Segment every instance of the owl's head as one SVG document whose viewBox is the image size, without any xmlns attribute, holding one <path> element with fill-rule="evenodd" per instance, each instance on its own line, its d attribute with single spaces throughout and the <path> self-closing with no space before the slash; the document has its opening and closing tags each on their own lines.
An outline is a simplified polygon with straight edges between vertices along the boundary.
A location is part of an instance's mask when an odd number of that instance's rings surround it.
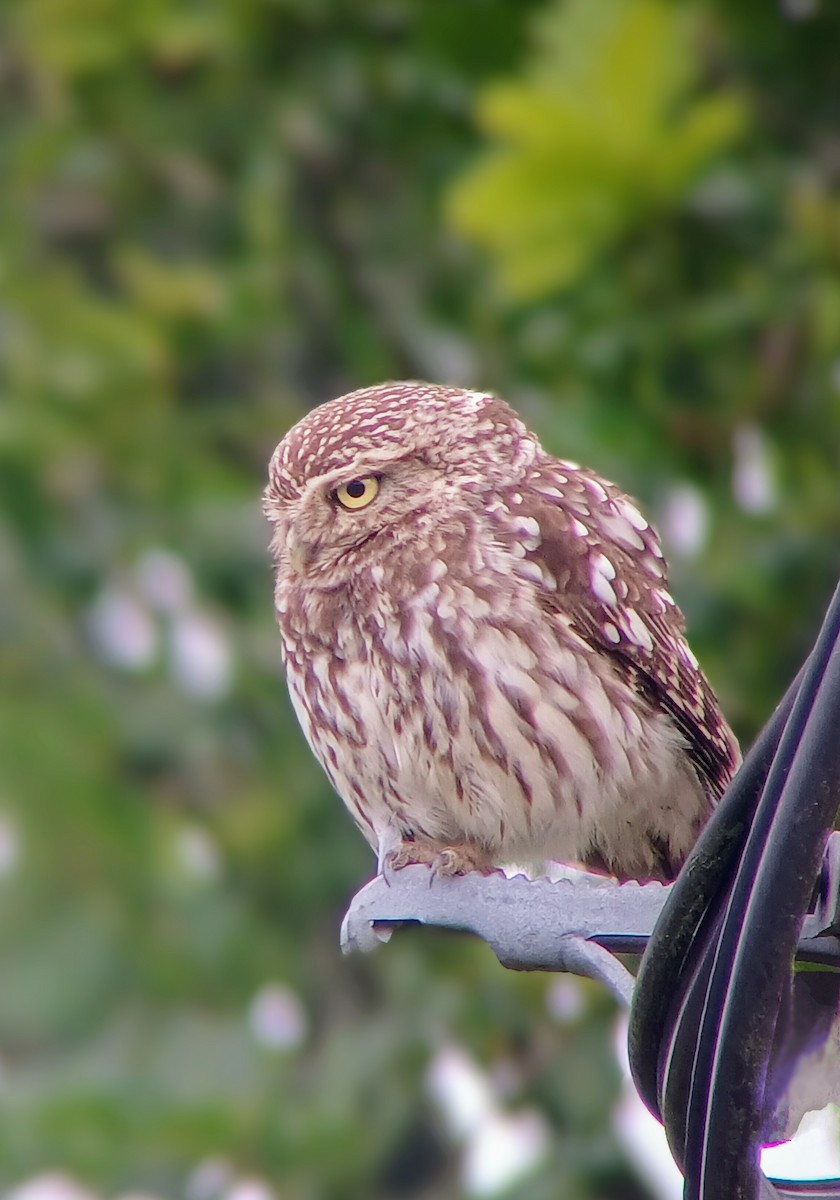
<svg viewBox="0 0 840 1200">
<path fill-rule="evenodd" d="M 537 442 L 508 405 L 492 395 L 426 383 L 398 382 L 359 390 L 315 408 L 288 432 L 272 455 L 263 509 L 275 528 L 272 547 L 280 569 L 313 576 L 333 573 L 341 565 L 353 565 L 361 548 L 386 554 L 397 545 L 417 537 L 423 528 L 438 527 L 460 509 L 478 504 L 499 482 L 511 483 L 537 452 Z"/>
</svg>

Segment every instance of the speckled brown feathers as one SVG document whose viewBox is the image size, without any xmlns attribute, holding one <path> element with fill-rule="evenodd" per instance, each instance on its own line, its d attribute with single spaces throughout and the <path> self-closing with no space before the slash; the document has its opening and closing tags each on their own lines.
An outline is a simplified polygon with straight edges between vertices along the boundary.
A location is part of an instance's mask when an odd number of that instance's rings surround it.
<svg viewBox="0 0 840 1200">
<path fill-rule="evenodd" d="M 683 635 L 683 619 L 667 589 L 665 567 L 656 535 L 630 499 L 592 472 L 548 456 L 506 403 L 490 395 L 419 383 L 392 383 L 354 393 L 316 408 L 287 434 L 273 455 L 264 508 L 274 527 L 277 611 L 290 695 L 311 746 L 385 867 L 430 860 L 441 870 L 487 869 L 494 863 L 558 858 L 598 865 L 624 878 L 672 878 L 738 763 L 737 745 Z"/>
</svg>

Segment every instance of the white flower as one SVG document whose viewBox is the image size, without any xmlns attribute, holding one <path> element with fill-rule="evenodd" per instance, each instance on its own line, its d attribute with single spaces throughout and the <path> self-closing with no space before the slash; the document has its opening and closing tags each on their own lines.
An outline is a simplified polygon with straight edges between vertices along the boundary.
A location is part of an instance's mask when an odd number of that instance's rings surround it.
<svg viewBox="0 0 840 1200">
<path fill-rule="evenodd" d="M 169 638 L 170 667 L 175 682 L 186 693 L 200 700 L 216 700 L 222 698 L 232 685 L 233 657 L 229 641 L 220 626 L 213 618 L 196 610 L 190 610 L 173 618 Z"/>
<path fill-rule="evenodd" d="M 178 831 L 176 838 L 176 850 L 180 863 L 188 875 L 199 881 L 209 880 L 217 876 L 221 867 L 220 857 L 217 845 L 206 831 L 196 826 L 188 825 Z"/>
<path fill-rule="evenodd" d="M 771 511 L 777 503 L 777 492 L 767 440 L 762 431 L 757 426 L 743 426 L 735 431 L 733 438 L 734 462 L 732 476 L 732 487 L 735 500 L 741 509 L 749 513 L 759 514 Z"/>
<path fill-rule="evenodd" d="M 291 1050 L 299 1046 L 305 1038 L 308 1030 L 308 1019 L 301 1001 L 291 989 L 284 984 L 274 983 L 265 985 L 256 995 L 250 1007 L 249 1018 L 253 1035 L 261 1045 L 273 1049 Z"/>
<path fill-rule="evenodd" d="M 6 1200 L 99 1200 L 96 1194 L 84 1187 L 66 1174 L 57 1171 L 39 1174 L 21 1183 L 6 1193 Z"/>
<path fill-rule="evenodd" d="M 159 641 L 157 627 L 147 607 L 128 588 L 115 584 L 108 584 L 101 591 L 89 610 L 87 623 L 95 647 L 102 659 L 111 665 L 127 671 L 140 671 L 149 667 L 157 654 Z"/>
<path fill-rule="evenodd" d="M 700 554 L 707 542 L 709 521 L 707 502 L 702 492 L 691 483 L 682 482 L 671 487 L 665 497 L 659 522 L 663 540 L 669 552 L 684 558 L 693 558 Z"/>
<path fill-rule="evenodd" d="M 267 1182 L 257 1177 L 241 1177 L 224 1193 L 224 1200 L 276 1200 L 276 1194 Z"/>
<path fill-rule="evenodd" d="M 183 559 L 170 551 L 160 548 L 152 548 L 142 555 L 135 566 L 134 575 L 139 593 L 156 612 L 169 615 L 183 611 L 191 605 L 194 597 L 194 584 L 189 567 Z"/>
<path fill-rule="evenodd" d="M 519 1179 L 534 1170 L 545 1157 L 550 1145 L 550 1132 L 546 1121 L 542 1114 L 532 1108 L 515 1114 L 496 1112 L 483 1121 L 467 1143 L 462 1169 L 462 1173 L 466 1190 L 475 1196 L 488 1196 L 507 1190 Z"/>
</svg>

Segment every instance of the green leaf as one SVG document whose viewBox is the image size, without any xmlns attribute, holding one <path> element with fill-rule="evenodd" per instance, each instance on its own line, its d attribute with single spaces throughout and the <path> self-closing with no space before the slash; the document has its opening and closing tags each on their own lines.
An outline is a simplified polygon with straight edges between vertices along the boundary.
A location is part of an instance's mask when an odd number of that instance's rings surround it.
<svg viewBox="0 0 840 1200">
<path fill-rule="evenodd" d="M 454 227 L 486 249 L 504 290 L 523 300 L 574 283 L 615 240 L 665 209 L 679 204 L 695 176 L 732 143 L 747 122 L 744 105 L 733 93 L 719 92 L 706 99 L 688 95 L 698 66 L 691 53 L 696 27 L 685 11 L 657 0 L 607 0 L 596 6 L 581 0 L 554 5 L 539 26 L 541 44 L 521 81 L 489 85 L 478 97 L 475 114 L 483 131 L 500 144 L 457 179 L 448 196 L 448 214 Z"/>
</svg>

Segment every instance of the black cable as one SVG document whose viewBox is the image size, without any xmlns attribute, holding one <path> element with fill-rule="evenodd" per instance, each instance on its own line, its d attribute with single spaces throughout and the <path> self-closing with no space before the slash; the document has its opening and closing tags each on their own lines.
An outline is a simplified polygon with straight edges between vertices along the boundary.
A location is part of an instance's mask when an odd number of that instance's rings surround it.
<svg viewBox="0 0 840 1200">
<path fill-rule="evenodd" d="M 715 951 L 694 1062 L 694 1084 L 687 1114 L 685 1152 L 686 1200 L 755 1200 L 760 1180 L 758 1133 L 764 1116 L 764 1086 L 777 1016 L 785 990 L 790 987 L 792 963 L 803 917 L 807 911 L 828 834 L 833 825 L 840 795 L 840 750 L 836 736 L 840 723 L 840 586 L 830 606 L 771 767 L 735 879 Z"/>
<path fill-rule="evenodd" d="M 659 1099 L 659 1063 L 675 997 L 683 990 L 685 965 L 701 934 L 701 922 L 709 923 L 721 905 L 727 880 L 732 877 L 771 763 L 795 699 L 803 673 L 803 667 L 755 741 L 741 767 L 714 812 L 675 883 L 649 941 L 637 975 L 628 1036 L 630 1066 L 636 1088 L 650 1111 L 661 1119 Z"/>
<path fill-rule="evenodd" d="M 809 903 L 824 843 L 832 826 L 840 790 L 840 592 L 838 587 L 813 653 L 760 734 L 681 873 L 650 940 L 636 983 L 629 1038 L 631 1071 L 643 1101 L 664 1123 L 675 1158 L 684 1166 L 687 1200 L 753 1200 L 766 1197 L 840 1197 L 830 1181 L 801 1185 L 779 1181 L 777 1191 L 759 1171 L 758 1133 L 764 1114 L 767 1067 L 782 1001 L 790 987 L 792 961 L 801 922 Z"/>
</svg>

